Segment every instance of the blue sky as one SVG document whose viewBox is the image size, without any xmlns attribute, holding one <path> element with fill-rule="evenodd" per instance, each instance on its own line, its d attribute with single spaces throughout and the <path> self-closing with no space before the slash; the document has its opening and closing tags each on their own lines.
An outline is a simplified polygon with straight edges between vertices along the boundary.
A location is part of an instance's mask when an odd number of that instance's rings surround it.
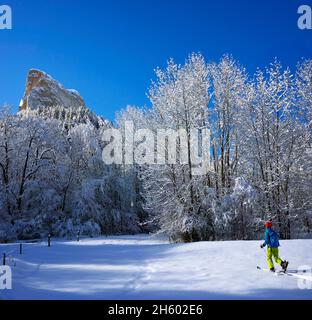
<svg viewBox="0 0 312 320">
<path fill-rule="evenodd" d="M 267 65 L 276 57 L 284 64 L 294 68 L 300 58 L 312 58 L 312 31 L 297 29 L 298 7 L 303 4 L 312 4 L 312 0 L 240 0 L 90 0 L 86 1 L 74 0 L 28 0 L 22 1 L 2 0 L 1 4 L 9 4 L 13 11 L 13 30 L 0 30 L 0 103 L 10 103 L 16 109 L 23 94 L 27 70 L 33 67 L 44 70 L 67 87 L 78 90 L 92 110 L 112 121 L 115 112 L 129 104 L 142 106 L 150 104 L 145 95 L 154 76 L 154 70 L 157 66 L 164 67 L 168 58 L 172 57 L 178 62 L 182 63 L 190 52 L 200 52 L 209 60 L 218 60 L 224 53 L 230 53 L 253 74 L 258 66 L 262 68 Z"/>
</svg>

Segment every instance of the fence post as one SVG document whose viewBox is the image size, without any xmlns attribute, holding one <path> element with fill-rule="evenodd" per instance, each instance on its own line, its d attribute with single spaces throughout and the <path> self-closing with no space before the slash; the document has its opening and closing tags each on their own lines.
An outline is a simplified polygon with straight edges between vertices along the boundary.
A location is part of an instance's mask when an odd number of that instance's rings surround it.
<svg viewBox="0 0 312 320">
<path fill-rule="evenodd" d="M 48 247 L 52 246 L 51 245 L 51 234 L 49 234 L 48 237 Z"/>
<path fill-rule="evenodd" d="M 20 255 L 21 255 L 23 250 L 22 247 L 22 243 L 20 243 Z"/>
<path fill-rule="evenodd" d="M 77 242 L 81 241 L 80 240 L 80 232 L 78 232 L 77 235 Z"/>
<path fill-rule="evenodd" d="M 5 267 L 6 263 L 6 255 L 7 254 L 3 253 L 3 264 Z"/>
</svg>

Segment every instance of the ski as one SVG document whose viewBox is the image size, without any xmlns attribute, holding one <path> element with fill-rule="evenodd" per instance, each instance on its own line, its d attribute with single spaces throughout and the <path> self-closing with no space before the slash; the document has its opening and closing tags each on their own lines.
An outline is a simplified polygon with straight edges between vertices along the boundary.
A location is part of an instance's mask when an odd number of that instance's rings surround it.
<svg viewBox="0 0 312 320">
<path fill-rule="evenodd" d="M 257 269 L 260 270 L 271 273 L 275 275 L 280 275 L 287 274 L 287 273 L 283 271 L 285 270 L 276 271 L 272 272 L 271 270 L 264 268 L 259 267 L 261 266 L 257 266 Z"/>
</svg>

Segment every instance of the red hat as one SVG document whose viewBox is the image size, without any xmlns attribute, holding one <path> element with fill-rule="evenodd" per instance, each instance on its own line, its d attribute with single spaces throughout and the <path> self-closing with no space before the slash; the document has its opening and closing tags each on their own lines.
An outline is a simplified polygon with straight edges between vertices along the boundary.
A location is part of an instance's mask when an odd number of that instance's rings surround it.
<svg viewBox="0 0 312 320">
<path fill-rule="evenodd" d="M 271 220 L 265 222 L 265 227 L 268 228 L 272 228 L 273 223 L 272 222 Z"/>
</svg>

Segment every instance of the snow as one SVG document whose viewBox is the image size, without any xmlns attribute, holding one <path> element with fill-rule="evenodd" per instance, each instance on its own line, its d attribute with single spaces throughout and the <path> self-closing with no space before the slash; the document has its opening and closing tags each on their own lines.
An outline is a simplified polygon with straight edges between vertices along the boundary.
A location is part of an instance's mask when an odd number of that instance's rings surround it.
<svg viewBox="0 0 312 320">
<path fill-rule="evenodd" d="M 76 95 L 81 96 L 79 92 L 77 90 L 73 89 L 65 89 L 70 93 Z"/>
<path fill-rule="evenodd" d="M 260 249 L 260 241 L 201 242 L 186 244 L 170 244 L 166 240 L 147 235 L 137 235 L 135 236 L 114 236 L 89 239 L 83 239 L 79 242 L 75 241 L 53 240 L 50 249 L 45 242 L 24 244 L 24 254 L 19 256 L 19 243 L 0 245 L 0 253 L 6 252 L 13 272 L 13 290 L 0 291 L 0 299 L 148 299 L 312 299 L 312 289 L 303 290 L 298 287 L 298 280 L 311 279 L 306 283 L 311 285 L 312 277 L 311 271 L 312 261 L 312 240 L 301 240 L 281 241 L 281 257 L 290 260 L 289 275 L 276 275 L 256 269 L 258 265 L 266 269 L 265 251 Z M 296 274 L 297 269 L 303 265 L 311 267 L 304 275 Z"/>
</svg>

